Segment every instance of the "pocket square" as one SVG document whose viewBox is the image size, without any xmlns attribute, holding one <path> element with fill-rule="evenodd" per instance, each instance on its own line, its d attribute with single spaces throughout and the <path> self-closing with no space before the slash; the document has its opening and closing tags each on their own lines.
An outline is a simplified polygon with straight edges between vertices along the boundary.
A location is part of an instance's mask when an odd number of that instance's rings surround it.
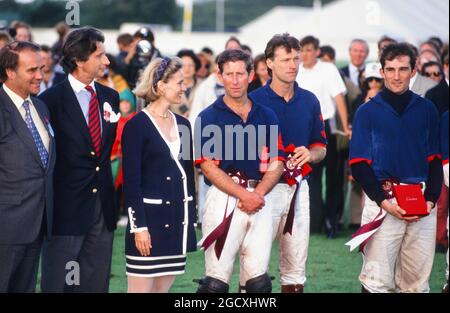
<svg viewBox="0 0 450 313">
<path fill-rule="evenodd" d="M 106 122 L 115 123 L 117 123 L 120 118 L 120 113 L 115 113 L 112 109 L 111 105 L 107 102 L 106 101 L 103 105 L 104 113 L 104 118 Z"/>
</svg>

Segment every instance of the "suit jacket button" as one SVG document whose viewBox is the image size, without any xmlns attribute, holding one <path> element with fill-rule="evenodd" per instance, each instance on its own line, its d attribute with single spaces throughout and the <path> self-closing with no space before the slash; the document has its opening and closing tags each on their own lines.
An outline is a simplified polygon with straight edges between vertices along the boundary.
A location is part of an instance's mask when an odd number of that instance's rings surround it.
<svg viewBox="0 0 450 313">
<path fill-rule="evenodd" d="M 165 224 L 165 228 L 169 228 L 171 226 L 169 224 Z"/>
<path fill-rule="evenodd" d="M 171 180 L 171 177 L 166 177 L 166 180 L 169 181 Z"/>
<path fill-rule="evenodd" d="M 96 169 L 96 172 L 98 172 L 100 171 L 100 167 L 96 167 L 95 171 Z"/>
<path fill-rule="evenodd" d="M 98 190 L 99 189 L 93 188 L 92 191 L 95 195 L 96 194 Z"/>
<path fill-rule="evenodd" d="M 90 152 L 91 156 L 95 156 L 95 152 L 93 151 Z"/>
<path fill-rule="evenodd" d="M 185 180 L 186 178 L 186 176 L 182 176 L 182 180 Z"/>
<path fill-rule="evenodd" d="M 186 225 L 186 222 L 182 222 L 182 225 Z"/>
<path fill-rule="evenodd" d="M 166 201 L 166 205 L 170 205 L 172 203 L 170 201 Z"/>
</svg>

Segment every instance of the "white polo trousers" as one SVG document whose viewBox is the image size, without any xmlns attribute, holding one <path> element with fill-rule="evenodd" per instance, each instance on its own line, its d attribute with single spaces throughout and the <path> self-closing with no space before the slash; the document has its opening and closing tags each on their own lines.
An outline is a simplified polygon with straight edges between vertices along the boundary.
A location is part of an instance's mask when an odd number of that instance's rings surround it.
<svg viewBox="0 0 450 313">
<path fill-rule="evenodd" d="M 280 183 L 276 185 L 266 197 L 266 207 L 270 209 L 272 217 L 272 225 L 273 229 L 272 236 L 272 240 L 278 239 L 279 243 L 279 266 L 281 285 L 301 284 L 304 285 L 306 281 L 306 264 L 308 253 L 310 230 L 310 213 L 309 190 L 308 182 L 304 179 L 296 196 L 295 207 L 295 212 L 292 230 L 292 234 L 287 233 L 283 234 L 284 229 L 292 198 L 294 194 L 296 186 L 292 186 Z M 241 270 L 240 279 L 240 283 L 243 287 L 248 278 Z"/>
<path fill-rule="evenodd" d="M 406 292 L 425 293 L 429 292 L 429 281 L 435 254 L 436 230 L 436 208 L 429 215 L 422 218 L 417 222 L 409 223 L 399 219 L 388 213 L 380 227 L 367 244 L 364 249 L 362 270 L 359 277 L 360 282 L 368 291 L 373 293 Z M 362 219 L 362 226 L 372 221 L 380 211 L 380 207 L 366 196 Z M 395 198 L 389 201 L 395 202 Z"/>
<path fill-rule="evenodd" d="M 206 275 L 220 280 L 228 284 L 232 273 L 235 259 L 238 252 L 241 257 L 241 270 L 248 279 L 259 276 L 267 272 L 270 257 L 272 241 L 272 225 L 271 212 L 267 206 L 263 208 L 255 214 L 247 214 L 236 207 L 237 199 L 226 194 L 218 189 L 214 185 L 208 189 L 206 197 L 202 228 L 203 235 L 207 235 L 222 222 L 224 215 L 225 207 L 228 199 L 228 212 L 235 208 L 230 226 L 220 259 L 217 258 L 214 248 L 215 243 L 208 248 L 205 252 L 205 259 Z"/>
</svg>

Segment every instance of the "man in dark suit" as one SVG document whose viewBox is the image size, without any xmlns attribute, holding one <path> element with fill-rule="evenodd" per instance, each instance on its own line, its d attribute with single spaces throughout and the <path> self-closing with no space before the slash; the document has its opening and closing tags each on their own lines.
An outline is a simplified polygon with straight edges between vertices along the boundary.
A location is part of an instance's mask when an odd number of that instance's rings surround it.
<svg viewBox="0 0 450 313">
<path fill-rule="evenodd" d="M 443 63 L 445 77 L 441 80 L 439 84 L 427 91 L 425 97 L 433 102 L 436 106 L 439 112 L 440 117 L 443 113 L 449 109 L 449 58 L 448 53 L 444 60 L 444 65 Z"/>
<path fill-rule="evenodd" d="M 0 50 L 0 80 L 5 83 L 0 89 L 0 292 L 34 292 L 36 283 L 39 257 L 44 235 L 51 236 L 53 207 L 53 170 L 55 162 L 55 145 L 48 111 L 44 103 L 29 94 L 37 94 L 42 77 L 42 60 L 39 54 L 40 47 L 28 42 L 13 42 Z"/>
<path fill-rule="evenodd" d="M 360 87 L 360 78 L 361 72 L 363 72 L 365 68 L 365 62 L 368 56 L 369 52 L 369 48 L 368 44 L 365 40 L 361 39 L 352 39 L 349 49 L 349 53 L 350 61 L 348 65 L 340 69 L 341 73 L 345 76 L 349 78 L 356 86 Z"/>
<path fill-rule="evenodd" d="M 45 91 L 40 97 L 48 106 L 54 124 L 56 144 L 55 189 L 53 236 L 51 240 L 44 242 L 42 264 L 42 276 L 41 287 L 43 292 L 108 292 L 111 263 L 113 234 L 116 224 L 115 196 L 110 161 L 111 148 L 115 138 L 118 118 L 119 95 L 116 91 L 94 82 L 94 78 L 101 76 L 109 62 L 105 54 L 103 34 L 94 28 L 84 27 L 73 31 L 69 34 L 64 44 L 61 64 L 68 75 L 66 80 Z"/>
<path fill-rule="evenodd" d="M 44 63 L 43 74 L 43 79 L 41 83 L 40 93 L 42 93 L 46 90 L 59 83 L 63 81 L 67 78 L 66 74 L 55 71 L 54 60 L 52 54 L 51 48 L 45 45 L 41 45 L 41 51 L 40 53 Z"/>
<path fill-rule="evenodd" d="M 437 238 L 436 236 L 437 251 L 445 252 L 448 246 L 447 224 L 449 191 L 448 186 L 442 184 L 441 194 L 436 205 L 437 207 Z M 440 117 L 447 111 L 449 110 L 449 55 L 445 55 L 443 67 L 444 69 L 444 79 L 441 80 L 439 84 L 427 91 L 425 97 L 434 103 L 439 113 Z"/>
</svg>

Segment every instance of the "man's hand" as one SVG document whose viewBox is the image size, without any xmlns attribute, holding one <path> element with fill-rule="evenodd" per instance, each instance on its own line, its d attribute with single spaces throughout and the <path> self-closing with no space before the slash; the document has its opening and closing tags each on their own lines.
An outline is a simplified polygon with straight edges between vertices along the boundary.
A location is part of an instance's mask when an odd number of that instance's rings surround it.
<svg viewBox="0 0 450 313">
<path fill-rule="evenodd" d="M 301 167 L 302 166 L 306 163 L 310 162 L 311 158 L 311 155 L 310 150 L 303 146 L 301 146 L 296 148 L 295 148 L 293 157 L 292 158 L 293 166 L 295 167 L 299 166 Z"/>
<path fill-rule="evenodd" d="M 418 216 L 413 216 L 405 217 L 406 211 L 404 211 L 401 207 L 396 204 L 392 203 L 388 200 L 384 200 L 381 204 L 381 207 L 389 213 L 399 219 L 403 220 L 407 222 L 415 222 L 419 220 L 421 218 Z"/>
<path fill-rule="evenodd" d="M 344 130 L 343 130 L 345 134 L 349 137 L 350 140 L 352 136 L 352 130 L 348 127 L 344 127 Z"/>
<path fill-rule="evenodd" d="M 148 231 L 146 230 L 141 232 L 135 233 L 135 244 L 137 249 L 143 257 L 144 256 L 149 256 L 150 254 L 150 249 L 152 248 L 151 241 L 151 237 Z"/>
<path fill-rule="evenodd" d="M 258 212 L 265 205 L 265 201 L 263 196 L 262 196 L 257 192 L 252 192 L 246 191 L 243 195 L 239 200 L 238 205 L 237 205 L 240 210 L 249 214 L 253 214 Z"/>
</svg>

